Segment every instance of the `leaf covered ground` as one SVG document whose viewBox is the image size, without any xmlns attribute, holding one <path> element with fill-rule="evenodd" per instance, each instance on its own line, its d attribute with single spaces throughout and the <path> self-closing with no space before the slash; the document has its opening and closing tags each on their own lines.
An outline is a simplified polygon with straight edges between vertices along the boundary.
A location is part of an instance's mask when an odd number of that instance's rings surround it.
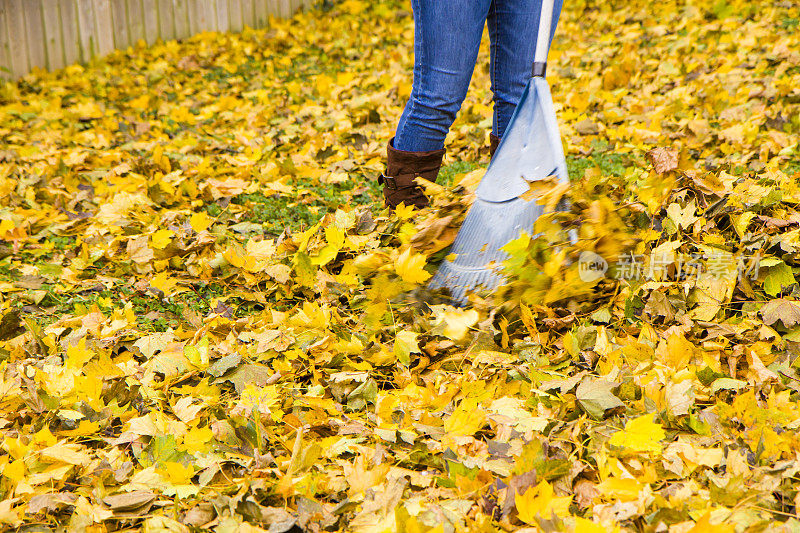
<svg viewBox="0 0 800 533">
<path fill-rule="evenodd" d="M 800 530 L 800 372 L 800 184 L 800 9 L 795 2 L 567 1 L 551 54 L 549 74 L 573 182 L 569 190 L 547 189 L 544 201 L 570 198 L 571 210 L 541 220 L 541 237 L 512 242 L 508 285 L 495 296 L 479 295 L 461 310 L 423 288 L 456 232 L 488 156 L 486 148 L 491 115 L 487 51 L 483 48 L 469 96 L 448 140 L 448 154 L 432 209 L 381 211 L 375 179 L 383 168 L 383 150 L 410 90 L 413 22 L 405 2 L 351 0 L 325 4 L 263 30 L 215 34 L 118 52 L 92 65 L 30 75 L 0 88 L 0 524 L 29 531 L 388 531 L 493 531 L 498 530 L 704 532 Z M 587 272 L 582 257 L 610 268 Z"/>
</svg>

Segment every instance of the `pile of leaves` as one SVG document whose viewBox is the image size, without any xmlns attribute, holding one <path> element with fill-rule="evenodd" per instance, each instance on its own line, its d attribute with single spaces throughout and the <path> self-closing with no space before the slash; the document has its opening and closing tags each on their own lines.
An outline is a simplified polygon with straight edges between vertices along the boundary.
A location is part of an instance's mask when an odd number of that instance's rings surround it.
<svg viewBox="0 0 800 533">
<path fill-rule="evenodd" d="M 491 110 L 487 48 L 482 50 L 469 98 L 448 139 L 449 155 L 429 210 L 382 211 L 374 179 L 382 169 L 383 150 L 410 90 L 413 22 L 405 3 L 346 0 L 236 35 L 205 33 L 188 40 L 127 49 L 87 66 L 32 74 L 0 89 L 0 524 L 28 531 L 323 531 L 496 531 L 779 531 L 799 529 L 800 421 L 800 211 L 798 136 L 800 132 L 800 9 L 794 2 L 569 2 L 562 16 L 549 70 L 572 179 L 570 190 L 548 190 L 544 201 L 567 197 L 572 208 L 540 219 L 536 238 L 525 236 L 509 244 L 508 284 L 494 295 L 478 294 L 462 309 L 423 287 L 451 244 L 486 162 Z"/>
</svg>

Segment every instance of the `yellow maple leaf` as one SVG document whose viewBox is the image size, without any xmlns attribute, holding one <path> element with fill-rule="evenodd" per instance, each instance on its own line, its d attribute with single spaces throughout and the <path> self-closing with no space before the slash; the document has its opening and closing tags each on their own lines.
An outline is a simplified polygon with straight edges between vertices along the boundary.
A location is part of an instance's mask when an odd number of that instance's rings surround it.
<svg viewBox="0 0 800 533">
<path fill-rule="evenodd" d="M 609 529 L 599 524 L 587 519 L 579 517 L 575 517 L 575 524 L 574 533 L 607 533 Z M 619 530 L 618 526 L 611 531 L 618 532 Z"/>
<path fill-rule="evenodd" d="M 160 229 L 153 233 L 150 237 L 150 247 L 161 250 L 167 247 L 171 242 L 174 235 L 174 231 L 167 229 Z"/>
<path fill-rule="evenodd" d="M 66 366 L 73 369 L 79 370 L 90 360 L 95 356 L 94 352 L 86 348 L 86 339 L 84 336 L 76 345 L 68 346 L 66 353 Z"/>
<path fill-rule="evenodd" d="M 171 461 L 166 461 L 161 464 L 159 470 L 163 477 L 172 484 L 186 484 L 191 483 L 191 479 L 194 475 L 194 467 L 191 465 L 183 465 L 182 463 Z"/>
<path fill-rule="evenodd" d="M 7 218 L 0 220 L 0 238 L 6 239 L 8 234 L 10 234 L 11 230 L 15 228 L 15 223 L 10 219 Z"/>
<path fill-rule="evenodd" d="M 697 520 L 695 524 L 687 533 L 733 533 L 735 530 L 734 526 L 730 524 L 711 524 L 711 513 L 706 513 L 701 519 Z"/>
<path fill-rule="evenodd" d="M 554 515 L 560 518 L 568 516 L 569 512 L 568 508 L 572 498 L 568 496 L 560 497 L 554 496 L 553 488 L 545 479 L 535 487 L 528 488 L 523 494 L 516 493 L 515 498 L 515 502 L 519 517 L 523 521 L 531 525 L 537 525 L 536 518 L 550 519 Z"/>
<path fill-rule="evenodd" d="M 198 213 L 194 213 L 190 218 L 189 223 L 193 230 L 199 233 L 208 229 L 214 221 L 203 211 Z"/>
<path fill-rule="evenodd" d="M 661 445 L 660 441 L 665 438 L 665 433 L 661 425 L 653 422 L 653 414 L 647 414 L 636 418 L 627 422 L 625 429 L 614 434 L 608 442 L 612 445 L 622 447 L 639 452 L 661 453 Z"/>
<path fill-rule="evenodd" d="M 212 440 L 213 436 L 213 431 L 207 427 L 201 428 L 194 428 L 188 431 L 183 438 L 183 443 L 189 453 L 196 453 L 205 450 L 206 444 Z"/>
<path fill-rule="evenodd" d="M 412 205 L 407 205 L 403 203 L 395 208 L 395 213 L 397 217 L 401 220 L 407 220 L 411 219 L 414 215 L 416 208 Z"/>
<path fill-rule="evenodd" d="M 432 275 L 423 269 L 426 263 L 425 256 L 421 254 L 414 253 L 410 248 L 408 248 L 400 254 L 395 263 L 395 269 L 398 275 L 406 282 L 416 284 L 422 283 L 428 280 Z"/>
<path fill-rule="evenodd" d="M 459 341 L 465 337 L 468 332 L 477 322 L 479 318 L 478 312 L 473 309 L 464 310 L 445 305 L 437 305 L 432 307 L 436 320 L 432 332 L 449 338 L 455 341 Z"/>
<path fill-rule="evenodd" d="M 194 367 L 201 369 L 204 369 L 208 367 L 210 363 L 209 354 L 209 342 L 208 337 L 203 337 L 200 342 L 193 346 L 191 345 L 184 346 L 184 355 Z"/>
<path fill-rule="evenodd" d="M 13 461 L 5 465 L 1 474 L 6 477 L 14 483 L 18 483 L 22 481 L 25 477 L 25 467 L 24 460 L 21 458 Z"/>
<path fill-rule="evenodd" d="M 608 478 L 596 485 L 597 490 L 609 500 L 631 501 L 637 499 L 643 486 L 640 482 L 635 479 L 629 478 Z"/>
<path fill-rule="evenodd" d="M 483 426 L 486 420 L 486 414 L 480 409 L 470 403 L 462 402 L 444 422 L 444 428 L 447 433 L 451 435 L 462 436 L 471 436 Z"/>
<path fill-rule="evenodd" d="M 170 277 L 168 271 L 162 271 L 152 278 L 149 283 L 149 286 L 160 291 L 166 296 L 171 296 L 178 281 Z"/>
<path fill-rule="evenodd" d="M 402 331 L 397 333 L 394 345 L 394 353 L 400 362 L 407 365 L 410 363 L 410 353 L 421 353 L 417 340 L 417 333 L 409 331 Z"/>
</svg>

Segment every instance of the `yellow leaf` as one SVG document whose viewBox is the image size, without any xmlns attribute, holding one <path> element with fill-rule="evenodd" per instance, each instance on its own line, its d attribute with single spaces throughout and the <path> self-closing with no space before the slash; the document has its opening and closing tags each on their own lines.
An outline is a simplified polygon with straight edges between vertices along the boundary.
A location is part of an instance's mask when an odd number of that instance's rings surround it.
<svg viewBox="0 0 800 533">
<path fill-rule="evenodd" d="M 205 450 L 207 443 L 211 441 L 213 437 L 213 433 L 211 429 L 207 427 L 202 428 L 193 428 L 187 432 L 183 439 L 183 443 L 189 453 L 196 453 Z"/>
<path fill-rule="evenodd" d="M 171 170 L 171 165 L 169 160 L 163 153 L 163 148 L 161 145 L 157 145 L 153 151 L 152 157 L 152 161 L 163 170 L 164 173 L 169 173 Z"/>
<path fill-rule="evenodd" d="M 189 222 L 193 230 L 199 233 L 208 229 L 213 222 L 206 212 L 202 211 L 192 215 Z"/>
<path fill-rule="evenodd" d="M 665 438 L 665 433 L 661 425 L 653 422 L 653 414 L 647 414 L 636 418 L 627 422 L 625 429 L 614 434 L 609 441 L 611 445 L 623 447 L 635 451 L 640 452 L 661 453 L 661 440 Z"/>
<path fill-rule="evenodd" d="M 251 239 L 246 244 L 245 249 L 247 256 L 260 260 L 265 260 L 270 258 L 275 253 L 276 249 L 275 243 L 271 240 L 265 239 L 258 241 Z"/>
<path fill-rule="evenodd" d="M 325 227 L 325 231 L 327 244 L 321 249 L 317 255 L 311 257 L 311 263 L 314 265 L 324 265 L 328 263 L 336 257 L 344 243 L 345 237 L 345 231 L 334 225 L 330 225 Z"/>
<path fill-rule="evenodd" d="M 49 428 L 45 426 L 45 427 L 35 434 L 34 437 L 35 442 L 42 444 L 46 446 L 54 446 L 57 442 L 57 438 L 50 432 Z M 61 410 L 59 414 L 63 413 L 65 410 Z"/>
<path fill-rule="evenodd" d="M 561 518 L 568 516 L 569 514 L 568 508 L 571 501 L 571 497 L 556 497 L 550 484 L 544 480 L 535 487 L 528 488 L 523 495 L 516 493 L 515 498 L 515 502 L 520 520 L 532 525 L 537 525 L 537 517 L 545 519 L 549 519 L 555 516 Z"/>
<path fill-rule="evenodd" d="M 19 498 L 11 498 L 0 502 L 0 523 L 8 525 L 15 528 L 22 524 L 23 520 L 19 517 L 24 511 L 25 507 L 24 505 L 20 505 L 15 508 L 13 507 Z"/>
<path fill-rule="evenodd" d="M 194 467 L 190 465 L 185 466 L 180 463 L 172 461 L 166 461 L 161 464 L 159 469 L 161 474 L 172 484 L 180 485 L 190 483 L 194 473 Z"/>
<path fill-rule="evenodd" d="M 72 436 L 74 437 L 91 435 L 98 431 L 100 426 L 99 422 L 91 422 L 87 420 L 81 420 L 77 428 L 70 430 L 66 430 L 58 431 L 59 436 Z"/>
<path fill-rule="evenodd" d="M 15 223 L 10 219 L 2 219 L 0 222 L 0 238 L 7 238 L 7 234 L 13 229 L 15 228 Z"/>
<path fill-rule="evenodd" d="M 170 296 L 172 295 L 177 284 L 177 280 L 170 277 L 167 271 L 162 271 L 151 279 L 149 282 L 149 286 L 160 291 L 166 296 Z"/>
<path fill-rule="evenodd" d="M 167 247 L 170 243 L 174 234 L 173 230 L 165 229 L 160 229 L 153 233 L 150 237 L 150 247 L 161 250 Z"/>
<path fill-rule="evenodd" d="M 408 220 L 414 217 L 416 210 L 416 208 L 412 205 L 401 204 L 396 207 L 395 212 L 396 216 L 401 220 Z"/>
<path fill-rule="evenodd" d="M 402 331 L 397 333 L 394 345 L 394 353 L 400 362 L 406 365 L 410 364 L 410 353 L 422 353 L 417 342 L 417 334 L 410 331 Z"/>
<path fill-rule="evenodd" d="M 609 530 L 605 527 L 601 525 L 581 517 L 575 517 L 575 526 L 574 533 L 607 533 Z M 619 527 L 615 527 L 614 531 L 619 531 Z"/>
<path fill-rule="evenodd" d="M 425 256 L 421 254 L 414 253 L 410 247 L 403 251 L 395 262 L 395 269 L 398 275 L 406 282 L 416 284 L 423 283 L 431 277 L 431 274 L 423 269 L 426 263 Z"/>
<path fill-rule="evenodd" d="M 78 370 L 82 368 L 90 360 L 94 357 L 94 353 L 90 350 L 86 348 L 86 340 L 84 336 L 76 345 L 69 346 L 66 351 L 66 366 Z"/>
<path fill-rule="evenodd" d="M 470 328 L 476 324 L 479 318 L 478 312 L 473 309 L 466 310 L 458 309 L 444 305 L 432 306 L 432 310 L 436 318 L 436 322 L 432 331 L 433 333 L 447 337 L 455 341 L 460 341 L 465 337 Z"/>
<path fill-rule="evenodd" d="M 184 347 L 184 355 L 193 366 L 202 370 L 208 367 L 210 362 L 209 355 L 209 347 L 208 349 L 209 342 L 208 337 L 204 337 L 200 342 L 193 346 L 189 345 Z"/>
<path fill-rule="evenodd" d="M 317 91 L 319 95 L 325 97 L 330 94 L 330 88 L 333 81 L 331 77 L 324 74 L 319 74 L 316 78 L 315 82 Z"/>
<path fill-rule="evenodd" d="M 617 500 L 628 501 L 637 499 L 642 486 L 637 480 L 629 478 L 608 478 L 601 483 L 596 485 L 596 489 L 609 500 Z"/>
<path fill-rule="evenodd" d="M 73 465 L 86 465 L 91 462 L 91 457 L 87 452 L 83 450 L 83 446 L 76 444 L 69 444 L 62 442 L 52 446 L 41 450 L 40 455 L 40 459 L 45 462 L 61 462 Z"/>
<path fill-rule="evenodd" d="M 687 533 L 733 533 L 735 530 L 734 526 L 730 524 L 711 524 L 711 514 L 707 513 L 699 520 L 695 524 L 692 528 L 687 531 Z"/>
<path fill-rule="evenodd" d="M 478 408 L 462 402 L 453 412 L 450 416 L 445 419 L 444 426 L 446 432 L 451 435 L 462 436 L 471 436 L 476 432 L 484 425 L 486 418 L 484 411 Z"/>
<path fill-rule="evenodd" d="M 2 474 L 13 482 L 18 483 L 22 481 L 25 477 L 25 469 L 24 460 L 21 458 L 8 463 L 4 468 Z"/>
</svg>

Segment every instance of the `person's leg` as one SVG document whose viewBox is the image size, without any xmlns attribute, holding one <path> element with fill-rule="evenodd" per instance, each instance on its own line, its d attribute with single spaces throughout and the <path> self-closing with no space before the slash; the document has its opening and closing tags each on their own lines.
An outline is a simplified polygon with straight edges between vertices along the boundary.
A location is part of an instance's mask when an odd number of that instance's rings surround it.
<svg viewBox="0 0 800 533">
<path fill-rule="evenodd" d="M 443 147 L 445 138 L 466 95 L 477 57 L 484 25 L 491 0 L 412 0 L 415 25 L 415 62 L 412 91 L 396 130 L 393 147 L 398 150 L 414 152 L 439 150 Z"/>
<path fill-rule="evenodd" d="M 542 0 L 493 0 L 488 14 L 487 21 L 491 43 L 491 63 L 490 67 L 492 90 L 494 94 L 493 135 L 498 138 L 502 137 L 531 75 L 531 69 L 533 62 Z M 551 40 L 555 31 L 562 5 L 562 0 L 555 0 L 551 32 Z"/>
</svg>

